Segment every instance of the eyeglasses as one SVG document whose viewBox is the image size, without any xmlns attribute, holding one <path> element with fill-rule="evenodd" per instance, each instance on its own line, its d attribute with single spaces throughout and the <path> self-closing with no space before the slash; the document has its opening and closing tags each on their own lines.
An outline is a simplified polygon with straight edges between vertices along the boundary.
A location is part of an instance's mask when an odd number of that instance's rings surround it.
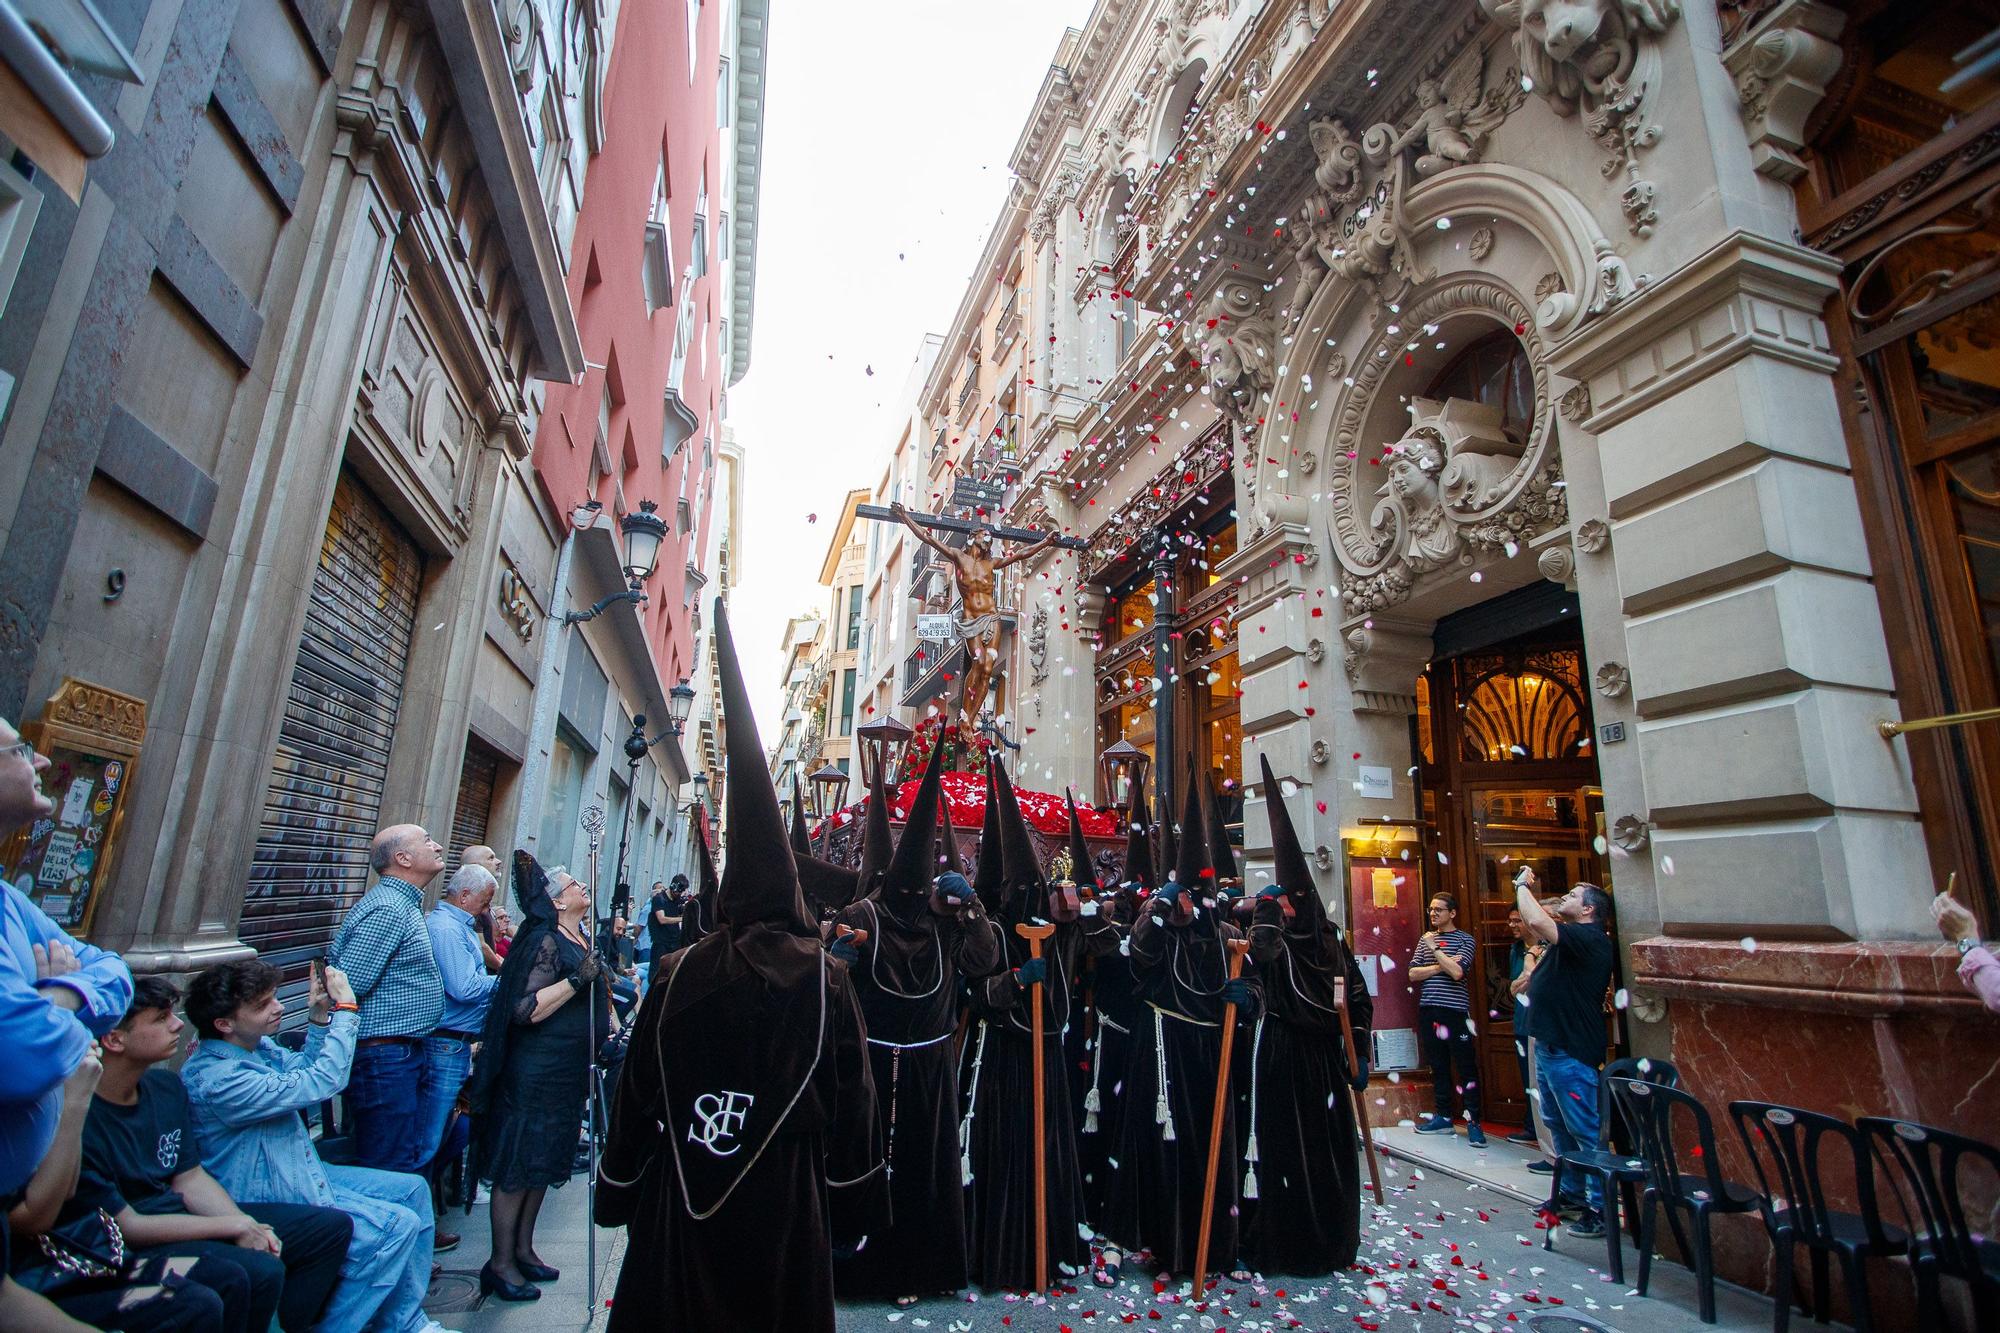
<svg viewBox="0 0 2000 1333">
<path fill-rule="evenodd" d="M 11 758 L 18 757 L 32 765 L 36 755 L 36 750 L 32 743 L 25 741 L 20 741 L 14 744 L 0 749 L 0 758 Z"/>
</svg>

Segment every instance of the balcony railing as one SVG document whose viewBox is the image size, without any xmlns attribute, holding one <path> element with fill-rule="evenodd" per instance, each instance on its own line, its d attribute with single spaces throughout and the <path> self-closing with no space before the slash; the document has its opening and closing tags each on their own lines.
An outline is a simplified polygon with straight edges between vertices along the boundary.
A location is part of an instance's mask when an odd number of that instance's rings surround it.
<svg viewBox="0 0 2000 1333">
<path fill-rule="evenodd" d="M 1019 288 L 1012 288 L 996 320 L 995 337 L 996 346 L 1005 346 L 1019 333 L 1021 326 L 1019 306 Z"/>
<path fill-rule="evenodd" d="M 956 400 L 955 417 L 962 422 L 966 420 L 969 414 L 969 408 L 977 396 L 978 380 L 976 369 L 968 367 L 964 382 Z"/>
</svg>

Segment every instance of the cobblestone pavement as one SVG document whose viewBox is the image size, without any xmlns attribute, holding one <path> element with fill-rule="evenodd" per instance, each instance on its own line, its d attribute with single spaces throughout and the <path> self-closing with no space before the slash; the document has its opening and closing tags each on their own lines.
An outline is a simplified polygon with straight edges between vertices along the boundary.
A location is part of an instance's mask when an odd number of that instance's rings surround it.
<svg viewBox="0 0 2000 1333">
<path fill-rule="evenodd" d="M 1141 1265 L 1129 1264 L 1117 1289 L 1100 1289 L 1087 1281 L 1045 1299 L 981 1292 L 927 1300 L 907 1309 L 859 1303 L 840 1306 L 839 1329 L 952 1333 L 1005 1329 L 1012 1333 L 1078 1333 L 1127 1325 L 1237 1333 L 1295 1329 L 1411 1333 L 1421 1330 L 1471 1330 L 1475 1333 L 1578 1333 L 1595 1326 L 1623 1333 L 1688 1333 L 1707 1328 L 1747 1332 L 1769 1327 L 1770 1305 L 1764 1296 L 1722 1286 L 1717 1326 L 1704 1326 L 1695 1316 L 1693 1277 L 1675 1263 L 1658 1263 L 1650 1297 L 1639 1297 L 1632 1287 L 1637 1254 L 1626 1244 L 1627 1284 L 1612 1284 L 1603 1271 L 1603 1241 L 1557 1238 L 1554 1251 L 1543 1251 L 1533 1211 L 1519 1201 L 1435 1170 L 1384 1158 L 1387 1204 L 1365 1221 L 1360 1270 L 1334 1279 L 1289 1280 L 1271 1275 L 1246 1283 L 1226 1282 L 1197 1305 L 1178 1283 L 1160 1288 Z M 584 1284 L 586 1194 L 580 1179 L 550 1195 L 543 1212 L 539 1251 L 566 1275 L 533 1304 L 510 1306 L 490 1299 L 469 1310 L 437 1309 L 443 1324 L 470 1333 L 532 1333 L 585 1327 L 587 1299 Z M 447 1277 L 433 1288 L 447 1304 L 453 1282 L 466 1291 L 487 1251 L 484 1200 L 469 1217 L 455 1212 L 450 1223 L 466 1237 L 459 1251 L 441 1257 Z M 598 1231 L 599 1296 L 593 1324 L 602 1325 L 624 1252 L 622 1232 Z M 745 1281 L 758 1281 L 753 1257 L 746 1256 Z"/>
</svg>

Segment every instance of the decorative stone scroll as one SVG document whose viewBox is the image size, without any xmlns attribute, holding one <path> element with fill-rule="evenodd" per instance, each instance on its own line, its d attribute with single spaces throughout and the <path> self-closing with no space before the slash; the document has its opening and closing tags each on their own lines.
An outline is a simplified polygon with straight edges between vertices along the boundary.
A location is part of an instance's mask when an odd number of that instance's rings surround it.
<svg viewBox="0 0 2000 1333">
<path fill-rule="evenodd" d="M 1756 171 L 1787 184 L 1804 176 L 1807 167 L 1795 154 L 1804 145 L 1806 123 L 1843 63 L 1843 52 L 1838 43 L 1847 15 L 1815 0 L 1784 0 L 1748 35 L 1724 52 L 1723 60 L 1736 82 Z"/>
</svg>

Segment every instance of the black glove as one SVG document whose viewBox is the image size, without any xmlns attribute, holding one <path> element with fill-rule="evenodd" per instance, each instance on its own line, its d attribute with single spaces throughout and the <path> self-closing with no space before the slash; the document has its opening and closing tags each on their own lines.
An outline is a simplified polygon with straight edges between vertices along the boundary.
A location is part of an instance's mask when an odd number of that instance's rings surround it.
<svg viewBox="0 0 2000 1333">
<path fill-rule="evenodd" d="M 585 990 L 602 975 L 603 965 L 595 953 L 588 953 L 567 979 L 574 989 L 579 992 Z"/>
<path fill-rule="evenodd" d="M 1357 1094 L 1365 1093 L 1369 1080 L 1371 1069 L 1369 1062 L 1366 1058 L 1357 1057 L 1358 1068 L 1353 1077 L 1349 1080 L 1350 1085 Z"/>
<path fill-rule="evenodd" d="M 838 938 L 830 947 L 829 952 L 834 959 L 851 967 L 857 965 L 860 959 L 860 954 L 852 936 Z"/>
<path fill-rule="evenodd" d="M 1249 981 L 1240 977 L 1226 982 L 1220 990 L 1220 997 L 1224 1003 L 1235 1005 L 1242 1016 L 1253 1016 L 1257 1005 L 1257 992 Z"/>
<path fill-rule="evenodd" d="M 1042 984 L 1046 982 L 1047 974 L 1047 960 L 1043 958 L 1031 958 L 1014 971 L 1017 982 L 1024 986 Z"/>
</svg>

